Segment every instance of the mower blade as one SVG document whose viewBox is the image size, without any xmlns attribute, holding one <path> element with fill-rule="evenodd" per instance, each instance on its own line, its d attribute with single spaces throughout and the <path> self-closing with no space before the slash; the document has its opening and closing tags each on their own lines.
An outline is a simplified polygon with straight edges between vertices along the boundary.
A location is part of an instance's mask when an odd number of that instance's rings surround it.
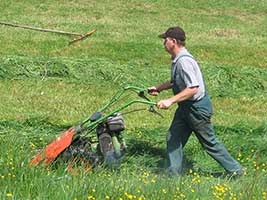
<svg viewBox="0 0 267 200">
<path fill-rule="evenodd" d="M 30 167 L 34 165 L 38 165 L 43 159 L 44 161 L 45 155 L 45 151 L 43 150 L 35 156 L 30 162 Z"/>
<path fill-rule="evenodd" d="M 47 146 L 45 150 L 46 152 L 45 159 L 46 157 L 45 164 L 45 165 L 49 165 L 53 160 L 57 158 L 60 153 L 64 151 L 67 147 L 69 147 L 72 141 L 73 137 L 75 133 L 75 127 L 72 127 L 65 132 L 59 137 Z"/>
<path fill-rule="evenodd" d="M 37 165 L 42 161 L 45 160 L 45 165 L 49 165 L 55 158 L 71 144 L 73 137 L 75 133 L 75 127 L 72 127 L 65 132 L 59 137 L 58 138 L 48 145 L 30 161 L 30 166 Z"/>
</svg>

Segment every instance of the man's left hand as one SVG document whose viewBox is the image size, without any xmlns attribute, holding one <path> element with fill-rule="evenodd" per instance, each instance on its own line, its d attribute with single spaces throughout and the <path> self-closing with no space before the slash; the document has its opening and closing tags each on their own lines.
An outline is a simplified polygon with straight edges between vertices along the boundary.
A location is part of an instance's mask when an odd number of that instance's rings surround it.
<svg viewBox="0 0 267 200">
<path fill-rule="evenodd" d="M 164 99 L 166 100 L 162 100 L 157 103 L 157 107 L 163 109 L 167 109 L 174 103 L 169 99 Z"/>
</svg>

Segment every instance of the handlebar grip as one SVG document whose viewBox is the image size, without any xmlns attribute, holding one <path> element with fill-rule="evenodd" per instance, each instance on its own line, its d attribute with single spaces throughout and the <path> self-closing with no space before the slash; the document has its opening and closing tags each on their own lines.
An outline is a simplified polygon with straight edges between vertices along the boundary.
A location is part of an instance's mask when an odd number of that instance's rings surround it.
<svg viewBox="0 0 267 200">
<path fill-rule="evenodd" d="M 149 93 L 156 92 L 160 93 L 161 92 L 157 89 L 148 89 L 147 92 Z"/>
</svg>

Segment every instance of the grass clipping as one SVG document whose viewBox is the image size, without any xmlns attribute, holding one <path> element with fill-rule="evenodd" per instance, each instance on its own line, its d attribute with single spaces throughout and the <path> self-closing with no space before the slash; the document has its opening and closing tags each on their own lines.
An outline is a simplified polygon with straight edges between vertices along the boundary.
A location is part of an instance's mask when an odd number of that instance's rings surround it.
<svg viewBox="0 0 267 200">
<path fill-rule="evenodd" d="M 36 79 L 59 78 L 82 82 L 92 82 L 102 84 L 112 83 L 116 86 L 133 85 L 145 86 L 145 87 L 156 84 L 156 81 L 160 81 L 159 77 L 166 74 L 166 70 L 161 67 L 143 66 L 137 63 L 133 64 L 125 64 L 115 63 L 107 59 L 91 58 L 93 59 L 76 59 L 54 58 L 50 59 L 40 58 L 33 58 L 15 56 L 11 57 L 3 57 L 0 61 L 2 65 L 0 69 L 0 79 Z M 202 64 L 203 72 L 210 95 L 218 97 L 233 97 L 243 95 L 262 95 L 266 94 L 267 88 L 267 70 L 263 68 L 223 66 L 207 64 Z"/>
</svg>

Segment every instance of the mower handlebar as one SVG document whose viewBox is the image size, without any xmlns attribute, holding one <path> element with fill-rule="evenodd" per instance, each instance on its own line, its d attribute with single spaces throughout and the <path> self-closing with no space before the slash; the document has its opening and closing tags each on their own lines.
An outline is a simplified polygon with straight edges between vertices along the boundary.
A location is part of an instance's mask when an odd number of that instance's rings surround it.
<svg viewBox="0 0 267 200">
<path fill-rule="evenodd" d="M 122 96 L 124 92 L 129 91 L 133 91 L 137 93 L 139 97 L 143 98 L 144 100 L 137 99 L 129 102 L 123 106 L 119 108 L 110 114 L 110 115 L 108 113 L 108 117 L 115 113 L 125 108 L 134 103 L 142 103 L 147 104 L 153 107 L 156 103 L 149 100 L 145 95 L 145 93 L 148 93 L 149 91 L 150 90 L 134 86 L 129 85 L 129 86 L 124 87 L 117 92 L 110 101 L 95 113 L 102 113 L 110 106 L 114 103 Z M 91 117 L 90 117 L 86 119 L 80 124 L 82 125 L 88 122 L 88 120 L 89 122 Z M 92 123 L 95 124 L 99 123 L 99 119 L 100 119 L 104 118 L 102 117 Z"/>
<path fill-rule="evenodd" d="M 133 104 L 138 103 L 146 104 L 150 106 L 149 111 L 154 112 L 155 112 L 154 108 L 152 107 L 156 105 L 156 103 L 154 102 L 149 101 L 140 99 L 136 99 L 134 100 L 133 100 L 116 109 L 105 115 L 100 117 L 94 121 L 90 121 L 92 122 L 88 125 L 87 125 L 86 129 L 90 129 L 95 127 L 98 124 L 102 122 L 108 118 L 109 117 L 115 114 L 116 113 L 117 113 L 124 109 Z M 83 123 L 84 124 L 88 121 L 90 120 L 88 120 Z"/>
<path fill-rule="evenodd" d="M 124 87 L 117 92 L 110 101 L 99 110 L 99 112 L 101 112 L 105 111 L 108 107 L 114 103 L 122 96 L 124 92 L 129 91 L 133 91 L 137 93 L 140 97 L 144 98 L 144 97 L 139 95 L 140 93 L 144 93 L 149 91 L 148 90 L 143 88 L 138 87 L 129 85 L 129 86 Z M 148 100 L 147 98 L 144 99 Z"/>
</svg>

